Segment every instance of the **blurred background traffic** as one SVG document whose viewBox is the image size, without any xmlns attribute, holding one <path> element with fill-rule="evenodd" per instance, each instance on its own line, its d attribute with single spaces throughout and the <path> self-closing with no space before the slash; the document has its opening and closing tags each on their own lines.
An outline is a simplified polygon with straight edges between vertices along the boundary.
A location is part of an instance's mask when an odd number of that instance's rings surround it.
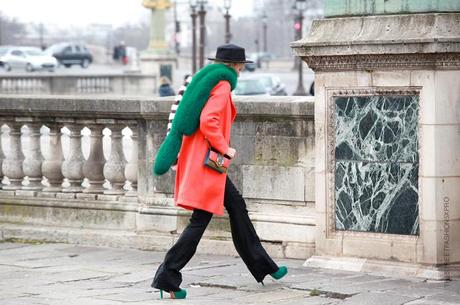
<svg viewBox="0 0 460 305">
<path fill-rule="evenodd" d="M 263 0 L 232 1 L 228 0 L 163 1 L 170 5 L 164 16 L 164 39 L 169 55 L 173 55 L 172 71 L 161 72 L 163 80 L 146 93 L 159 96 L 159 86 L 167 84 L 176 92 L 185 76 L 194 72 L 207 62 L 207 57 L 212 57 L 218 45 L 229 42 L 244 46 L 248 57 L 255 62 L 247 65 L 234 95 L 313 95 L 314 73 L 292 55 L 289 43 L 299 39 L 308 31 L 311 21 L 323 17 L 323 0 L 291 0 L 287 1 Z M 78 75 L 82 76 L 142 73 L 142 54 L 151 47 L 152 33 L 156 20 L 145 1 L 120 0 L 116 1 L 100 0 L 96 1 L 82 0 L 76 5 L 56 0 L 45 0 L 35 3 L 24 0 L 2 0 L 0 6 L 0 79 L 26 74 L 31 75 Z M 149 1 L 158 3 L 162 1 Z"/>
</svg>

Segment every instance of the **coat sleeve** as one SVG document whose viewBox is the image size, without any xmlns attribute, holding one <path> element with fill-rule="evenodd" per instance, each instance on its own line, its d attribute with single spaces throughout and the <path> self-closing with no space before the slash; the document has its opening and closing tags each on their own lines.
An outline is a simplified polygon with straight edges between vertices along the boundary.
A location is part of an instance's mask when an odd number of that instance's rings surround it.
<svg viewBox="0 0 460 305">
<path fill-rule="evenodd" d="M 200 130 L 210 143 L 211 146 L 223 154 L 227 153 L 229 146 L 225 139 L 220 127 L 221 122 L 224 118 L 225 109 L 229 100 L 229 95 L 231 91 L 230 84 L 225 81 L 220 81 L 211 92 L 211 95 L 201 113 L 200 118 Z"/>
</svg>

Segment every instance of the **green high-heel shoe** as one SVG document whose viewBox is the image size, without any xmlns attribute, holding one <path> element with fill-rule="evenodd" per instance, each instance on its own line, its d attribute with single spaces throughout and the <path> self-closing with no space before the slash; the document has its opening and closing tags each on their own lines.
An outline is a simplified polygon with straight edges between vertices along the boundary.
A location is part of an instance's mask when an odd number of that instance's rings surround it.
<svg viewBox="0 0 460 305">
<path fill-rule="evenodd" d="M 280 266 L 278 270 L 275 272 L 270 274 L 274 279 L 278 280 L 284 277 L 288 272 L 288 271 L 286 266 Z"/>
<path fill-rule="evenodd" d="M 270 274 L 271 277 L 277 280 L 278 280 L 284 277 L 288 272 L 288 270 L 286 266 L 280 266 L 278 270 L 275 272 Z M 260 282 L 264 287 L 265 285 L 263 281 Z"/>
<path fill-rule="evenodd" d="M 175 291 L 177 292 L 172 291 L 168 293 L 170 293 L 170 298 L 173 299 L 185 299 L 187 294 L 186 290 L 184 289 L 179 290 L 181 291 Z M 160 290 L 160 298 L 163 299 L 163 290 Z"/>
</svg>

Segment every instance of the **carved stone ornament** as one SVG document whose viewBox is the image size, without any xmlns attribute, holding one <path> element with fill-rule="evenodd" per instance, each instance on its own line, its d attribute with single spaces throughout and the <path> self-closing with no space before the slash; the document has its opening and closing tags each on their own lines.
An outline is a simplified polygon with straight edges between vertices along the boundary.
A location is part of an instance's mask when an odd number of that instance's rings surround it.
<svg viewBox="0 0 460 305">
<path fill-rule="evenodd" d="M 161 10 L 169 9 L 171 6 L 171 2 L 168 0 L 143 0 L 142 5 L 145 7 L 150 9 Z"/>
<path fill-rule="evenodd" d="M 418 236 L 408 235 L 389 234 L 385 233 L 345 230 L 336 230 L 336 218 L 335 177 L 336 161 L 335 157 L 336 149 L 336 126 L 335 99 L 338 97 L 356 97 L 361 96 L 365 97 L 386 95 L 401 96 L 419 96 L 421 87 L 368 87 L 348 88 L 326 88 L 327 105 L 326 126 L 326 165 L 327 163 L 326 178 L 327 183 L 326 192 L 326 238 L 341 238 L 346 236 L 350 237 L 354 237 L 383 240 L 398 240 L 415 241 Z"/>
<path fill-rule="evenodd" d="M 313 71 L 343 71 L 358 70 L 381 69 L 446 69 L 458 69 L 460 66 L 460 53 L 427 53 L 425 54 L 371 54 L 349 55 L 327 56 L 302 56 L 302 58 Z"/>
</svg>

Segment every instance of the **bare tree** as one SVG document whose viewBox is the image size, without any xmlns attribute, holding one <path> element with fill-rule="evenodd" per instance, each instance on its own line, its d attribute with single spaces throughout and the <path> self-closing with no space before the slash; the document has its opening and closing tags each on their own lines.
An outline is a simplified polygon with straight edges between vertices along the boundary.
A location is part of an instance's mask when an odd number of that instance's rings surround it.
<svg viewBox="0 0 460 305">
<path fill-rule="evenodd" d="M 295 0 L 284 1 L 274 0 L 255 1 L 256 14 L 250 16 L 237 19 L 231 19 L 232 42 L 244 46 L 250 52 L 262 51 L 263 47 L 263 28 L 262 15 L 265 13 L 267 17 L 267 51 L 279 57 L 292 57 L 292 52 L 289 43 L 295 40 L 295 30 L 294 26 L 295 16 L 295 12 L 293 8 Z M 207 26 L 212 29 L 208 33 L 208 41 L 207 50 L 213 50 L 220 44 L 224 43 L 224 17 L 210 12 L 207 22 Z M 308 29 L 311 23 L 312 19 L 320 17 L 324 0 L 309 0 L 305 16 L 305 26 L 304 33 L 308 33 Z M 309 14 L 309 12 L 315 12 L 315 14 Z"/>
<path fill-rule="evenodd" d="M 121 41 L 125 41 L 126 45 L 135 47 L 139 50 L 143 50 L 147 48 L 149 41 L 149 25 L 146 23 L 140 23 L 138 24 L 130 24 L 124 25 L 119 27 L 114 31 L 113 36 L 115 43 Z"/>
<path fill-rule="evenodd" d="M 0 13 L 0 45 L 16 44 L 20 44 L 23 38 L 27 33 L 25 24 L 20 22 L 16 18 L 11 18 Z"/>
</svg>

